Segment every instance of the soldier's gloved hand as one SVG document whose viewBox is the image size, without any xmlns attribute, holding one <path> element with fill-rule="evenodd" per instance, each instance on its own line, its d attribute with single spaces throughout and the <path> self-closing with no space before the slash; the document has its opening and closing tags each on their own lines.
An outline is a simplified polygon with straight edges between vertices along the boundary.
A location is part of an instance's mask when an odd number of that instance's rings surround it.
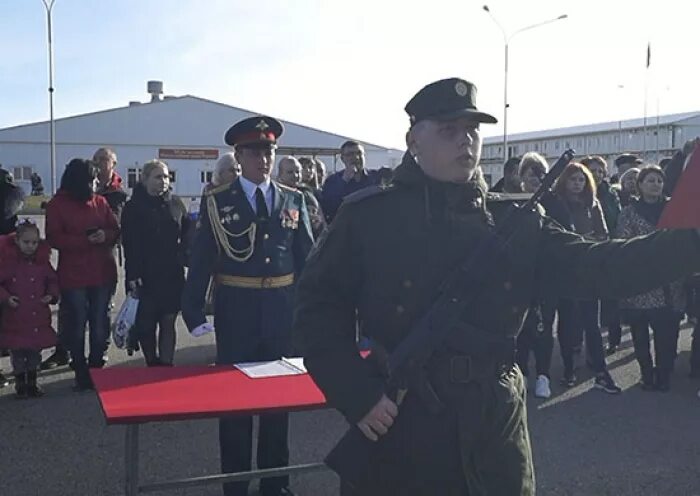
<svg viewBox="0 0 700 496">
<path fill-rule="evenodd" d="M 210 323 L 207 322 L 198 326 L 194 329 L 191 331 L 191 335 L 195 337 L 199 337 L 214 331 L 214 326 Z"/>
<path fill-rule="evenodd" d="M 362 431 L 365 436 L 372 441 L 377 441 L 381 435 L 386 434 L 394 422 L 394 418 L 398 415 L 398 408 L 396 404 L 385 395 L 383 395 L 379 402 L 357 423 L 358 428 Z"/>
</svg>

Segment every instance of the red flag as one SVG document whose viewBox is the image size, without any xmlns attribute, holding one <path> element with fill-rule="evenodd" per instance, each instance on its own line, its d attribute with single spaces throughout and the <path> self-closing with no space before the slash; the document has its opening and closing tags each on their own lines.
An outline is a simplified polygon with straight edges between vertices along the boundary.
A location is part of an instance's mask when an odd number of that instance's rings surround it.
<svg viewBox="0 0 700 496">
<path fill-rule="evenodd" d="M 659 228 L 700 228 L 700 145 L 696 145 L 691 157 L 686 167 L 682 173 L 673 192 L 672 197 L 664 210 L 657 226 Z"/>
</svg>

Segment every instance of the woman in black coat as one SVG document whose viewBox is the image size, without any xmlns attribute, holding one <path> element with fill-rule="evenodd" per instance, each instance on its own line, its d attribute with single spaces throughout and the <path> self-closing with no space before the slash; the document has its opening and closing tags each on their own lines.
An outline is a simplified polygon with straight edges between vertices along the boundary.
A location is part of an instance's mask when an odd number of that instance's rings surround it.
<svg viewBox="0 0 700 496">
<path fill-rule="evenodd" d="M 166 163 L 155 160 L 144 164 L 141 183 L 135 187 L 131 200 L 125 205 L 122 215 L 122 241 L 125 252 L 127 291 L 134 291 L 139 300 L 135 329 L 148 366 L 172 365 L 176 340 L 175 323 L 180 307 L 181 294 L 184 283 L 184 273 L 187 232 L 190 226 L 187 210 L 181 199 L 169 192 L 169 173 Z M 160 329 L 156 341 L 156 327 Z"/>
</svg>

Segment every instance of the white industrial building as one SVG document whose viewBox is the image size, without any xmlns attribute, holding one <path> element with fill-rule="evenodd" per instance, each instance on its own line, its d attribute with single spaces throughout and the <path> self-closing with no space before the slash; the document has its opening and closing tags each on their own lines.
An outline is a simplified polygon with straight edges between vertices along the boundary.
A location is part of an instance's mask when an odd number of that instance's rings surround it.
<svg viewBox="0 0 700 496">
<path fill-rule="evenodd" d="M 174 176 L 173 189 L 179 195 L 185 197 L 197 197 L 209 179 L 219 155 L 231 150 L 223 141 L 224 132 L 237 121 L 257 113 L 190 95 L 161 98 L 162 84 L 150 82 L 149 87 L 152 96 L 150 103 L 130 102 L 127 106 L 59 119 L 55 120 L 57 185 L 66 164 L 74 157 L 91 158 L 97 148 L 107 146 L 114 149 L 118 158 L 117 172 L 123 177 L 125 187 L 132 188 L 138 180 L 141 165 L 154 158 L 161 158 L 167 162 Z M 0 129 L 0 163 L 14 174 L 17 182 L 30 191 L 29 180 L 32 173 L 38 172 L 48 193 L 51 187 L 49 121 Z M 324 161 L 330 174 L 343 167 L 339 154 L 339 146 L 350 138 L 282 120 L 286 130 L 279 142 L 278 155 L 315 156 Z M 357 140 L 365 147 L 368 168 L 393 167 L 400 163 L 403 152 Z"/>
<path fill-rule="evenodd" d="M 602 155 L 612 168 L 612 162 L 617 155 L 624 152 L 636 153 L 647 162 L 656 163 L 664 157 L 669 157 L 688 140 L 700 135 L 700 111 L 694 112 L 647 117 L 645 133 L 644 119 L 635 119 L 514 134 L 508 135 L 508 156 L 521 156 L 528 151 L 535 151 L 545 156 L 551 164 L 568 148 L 573 148 L 578 156 L 587 155 Z M 502 177 L 503 153 L 503 136 L 485 137 L 482 154 L 482 165 L 487 179 L 493 184 Z"/>
</svg>

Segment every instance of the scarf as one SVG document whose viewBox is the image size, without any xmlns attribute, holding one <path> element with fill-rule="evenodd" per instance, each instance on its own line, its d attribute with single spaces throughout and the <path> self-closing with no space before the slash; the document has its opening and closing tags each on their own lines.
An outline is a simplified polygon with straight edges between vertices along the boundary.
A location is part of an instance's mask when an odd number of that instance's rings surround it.
<svg viewBox="0 0 700 496">
<path fill-rule="evenodd" d="M 639 215 L 653 226 L 657 225 L 668 200 L 668 198 L 663 197 L 654 203 L 649 203 L 640 198 L 633 200 L 633 207 Z"/>
</svg>

